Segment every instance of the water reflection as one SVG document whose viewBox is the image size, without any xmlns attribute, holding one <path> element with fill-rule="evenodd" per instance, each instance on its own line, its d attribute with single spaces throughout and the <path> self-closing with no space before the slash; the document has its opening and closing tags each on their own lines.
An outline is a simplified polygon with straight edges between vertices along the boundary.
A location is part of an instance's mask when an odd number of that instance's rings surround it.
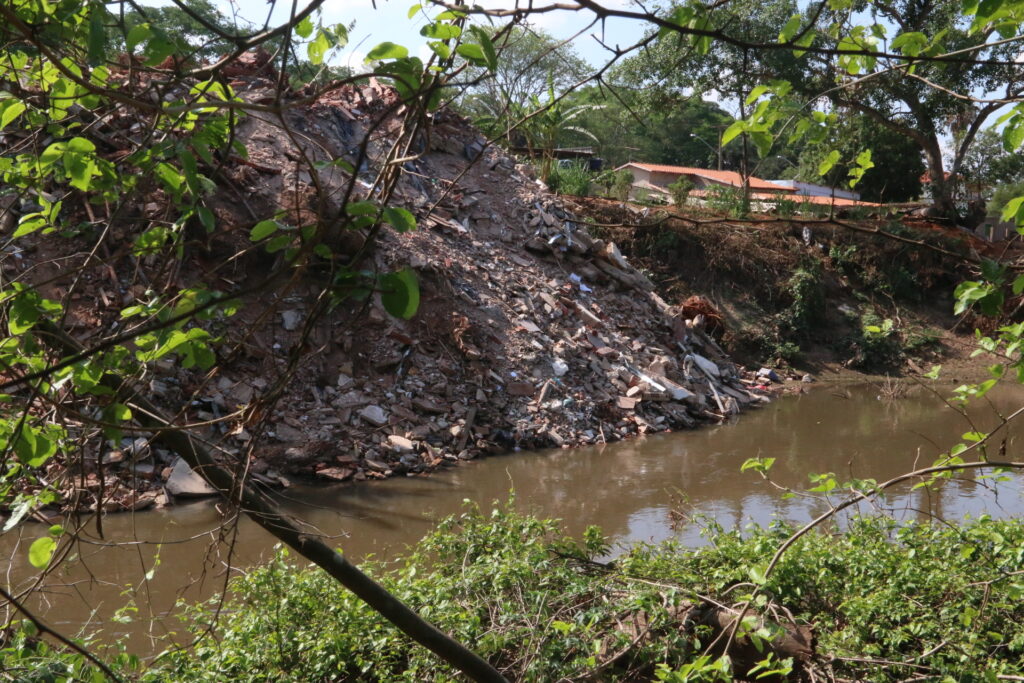
<svg viewBox="0 0 1024 683">
<path fill-rule="evenodd" d="M 853 477 L 885 480 L 931 461 L 968 431 L 990 429 L 1024 400 L 1024 391 L 1014 387 L 992 394 L 989 404 L 972 406 L 968 420 L 920 386 L 895 403 L 878 400 L 878 387 L 822 388 L 779 401 L 741 417 L 734 424 L 573 451 L 560 450 L 493 458 L 423 478 L 412 478 L 355 486 L 289 489 L 283 497 L 286 507 L 318 532 L 330 535 L 351 558 L 390 557 L 428 532 L 436 520 L 461 511 L 464 498 L 485 505 L 506 499 L 513 488 L 519 508 L 562 519 L 569 533 L 578 534 L 589 524 L 598 524 L 619 543 L 675 537 L 689 543 L 702 542 L 696 525 L 673 528 L 671 510 L 705 516 L 727 528 L 782 519 L 801 525 L 825 508 L 820 502 L 798 498 L 783 501 L 777 490 L 754 473 L 740 473 L 742 462 L 754 456 L 777 458 L 771 476 L 778 485 L 804 489 L 810 473 L 833 472 L 840 481 Z M 156 634 L 181 627 L 171 620 L 150 620 L 170 610 L 178 597 L 193 600 L 223 587 L 227 566 L 244 567 L 268 556 L 274 539 L 244 519 L 222 531 L 218 508 L 206 501 L 155 512 L 105 518 L 105 541 L 88 527 L 76 561 L 66 566 L 35 604 L 59 627 L 74 627 L 92 619 L 112 637 L 127 638 L 138 651 L 148 651 L 147 629 Z M 905 518 L 939 516 L 956 519 L 966 514 L 1020 515 L 1024 510 L 1019 475 L 1000 485 L 968 473 L 934 490 L 897 489 L 878 505 Z M 25 548 L 41 531 L 40 527 L 27 526 L 0 537 L 0 552 L 11 558 L 11 579 L 29 575 Z M 125 586 L 137 586 L 139 607 L 151 606 L 133 625 L 110 622 L 110 614 L 126 602 Z M 1018 430 L 1009 430 L 1006 439 L 1006 457 L 1020 460 Z M 158 553 L 160 562 L 154 582 L 143 579 Z M 236 540 L 230 555 L 224 540 Z"/>
</svg>

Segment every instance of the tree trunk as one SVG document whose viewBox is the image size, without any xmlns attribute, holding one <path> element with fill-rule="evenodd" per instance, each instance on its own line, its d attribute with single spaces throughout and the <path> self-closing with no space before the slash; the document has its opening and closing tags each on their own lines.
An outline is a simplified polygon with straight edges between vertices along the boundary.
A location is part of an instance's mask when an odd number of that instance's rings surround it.
<svg viewBox="0 0 1024 683">
<path fill-rule="evenodd" d="M 930 139 L 924 148 L 933 200 L 933 205 L 942 217 L 956 220 L 958 217 L 953 195 L 953 184 L 952 179 L 947 179 L 943 165 L 943 157 L 938 140 Z"/>
</svg>

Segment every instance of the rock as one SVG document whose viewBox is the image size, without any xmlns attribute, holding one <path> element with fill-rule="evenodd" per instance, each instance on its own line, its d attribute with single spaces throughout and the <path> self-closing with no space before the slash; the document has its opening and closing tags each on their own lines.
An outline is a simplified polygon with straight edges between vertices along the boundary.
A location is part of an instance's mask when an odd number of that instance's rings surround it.
<svg viewBox="0 0 1024 683">
<path fill-rule="evenodd" d="M 616 403 L 618 408 L 625 410 L 634 410 L 636 406 L 640 399 L 630 397 L 618 396 Z"/>
<path fill-rule="evenodd" d="M 253 386 L 245 382 L 239 382 L 230 389 L 229 394 L 233 401 L 239 404 L 247 404 L 251 401 L 254 394 Z"/>
<path fill-rule="evenodd" d="M 443 414 L 447 412 L 447 408 L 438 402 L 425 397 L 418 397 L 413 399 L 412 403 L 415 408 L 428 413 L 439 414 Z"/>
<path fill-rule="evenodd" d="M 303 318 L 303 315 L 297 310 L 287 310 L 281 312 L 282 324 L 283 328 L 288 331 L 293 331 L 297 329 Z"/>
<path fill-rule="evenodd" d="M 577 301 L 575 305 L 577 312 L 586 324 L 592 327 L 603 327 L 603 322 L 588 308 Z"/>
<path fill-rule="evenodd" d="M 149 463 L 138 463 L 133 465 L 131 469 L 135 476 L 145 479 L 150 480 L 156 477 L 158 468 L 156 465 Z"/>
<path fill-rule="evenodd" d="M 529 333 L 534 334 L 539 333 L 541 330 L 536 324 L 529 320 L 522 319 L 518 321 L 520 326 L 524 330 Z"/>
<path fill-rule="evenodd" d="M 285 442 L 298 442 L 306 440 L 305 434 L 300 430 L 283 423 L 277 423 L 274 427 L 274 431 L 278 440 Z"/>
<path fill-rule="evenodd" d="M 390 471 L 389 465 L 381 461 L 369 458 L 365 458 L 363 462 L 371 469 L 380 472 L 386 472 Z"/>
<path fill-rule="evenodd" d="M 134 460 L 142 460 L 148 458 L 151 453 L 151 447 L 148 439 L 144 437 L 137 437 L 129 443 L 123 448 L 124 454 Z"/>
<path fill-rule="evenodd" d="M 348 467 L 328 467 L 316 471 L 316 475 L 319 477 L 335 481 L 345 481 L 352 478 L 356 471 L 354 468 Z"/>
<path fill-rule="evenodd" d="M 125 458 L 124 452 L 120 450 L 112 450 L 103 455 L 101 462 L 105 465 L 117 464 L 123 462 Z"/>
<path fill-rule="evenodd" d="M 382 408 L 376 405 L 371 405 L 363 408 L 358 414 L 362 419 L 377 427 L 383 426 L 388 423 L 388 415 Z"/>
<path fill-rule="evenodd" d="M 721 372 L 719 368 L 715 363 L 704 357 L 693 352 L 686 357 L 691 360 L 704 372 L 713 378 L 717 378 L 721 376 Z"/>
<path fill-rule="evenodd" d="M 407 453 L 415 451 L 415 445 L 413 441 L 402 436 L 393 434 L 388 436 L 388 440 L 390 447 L 396 451 Z"/>
<path fill-rule="evenodd" d="M 217 491 L 206 482 L 200 475 L 193 471 L 185 461 L 179 457 L 172 468 L 165 486 L 167 491 L 171 494 L 178 497 L 204 497 L 217 495 Z"/>
</svg>

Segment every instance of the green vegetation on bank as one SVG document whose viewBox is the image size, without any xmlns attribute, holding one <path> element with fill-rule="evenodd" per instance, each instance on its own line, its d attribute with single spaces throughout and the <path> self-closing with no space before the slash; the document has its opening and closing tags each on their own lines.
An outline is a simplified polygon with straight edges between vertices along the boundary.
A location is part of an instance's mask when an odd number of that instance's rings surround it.
<svg viewBox="0 0 1024 683">
<path fill-rule="evenodd" d="M 781 626 L 813 626 L 817 653 L 805 663 L 773 657 L 761 670 L 814 672 L 818 675 L 881 682 L 923 676 L 936 681 L 985 681 L 1024 673 L 1024 523 L 983 518 L 957 524 L 919 523 L 900 525 L 888 518 L 858 518 L 844 532 L 812 533 L 796 541 L 766 580 L 761 575 L 771 556 L 793 530 L 783 525 L 739 531 L 709 527 L 706 547 L 693 549 L 673 543 L 636 546 L 610 564 L 603 562 L 608 543 L 595 528 L 581 542 L 562 538 L 557 523 L 496 508 L 489 515 L 474 509 L 445 521 L 400 562 L 373 565 L 370 570 L 393 593 L 491 661 L 511 680 L 534 681 L 572 680 L 597 674 L 608 680 L 725 681 L 744 674 L 716 655 L 701 656 L 720 632 L 708 625 L 708 610 L 740 607 L 760 584 L 760 595 L 753 600 L 749 635 L 762 647 L 777 637 Z M 197 637 L 216 619 L 217 636 L 203 635 L 194 648 L 166 654 L 145 671 L 130 656 L 108 657 L 126 677 L 147 680 L 333 680 L 457 680 L 456 673 L 422 648 L 413 645 L 351 593 L 341 589 L 320 571 L 297 566 L 283 549 L 273 561 L 236 579 L 228 603 L 189 608 L 186 619 Z M 2 669 L 18 680 L 89 680 L 82 658 L 49 650 L 22 631 L 0 651 Z"/>
</svg>

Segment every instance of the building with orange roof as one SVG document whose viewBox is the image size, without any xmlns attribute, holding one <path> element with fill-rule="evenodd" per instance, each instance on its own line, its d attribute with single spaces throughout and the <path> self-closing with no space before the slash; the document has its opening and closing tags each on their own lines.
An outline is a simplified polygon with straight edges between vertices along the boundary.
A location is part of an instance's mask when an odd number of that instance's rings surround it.
<svg viewBox="0 0 1024 683">
<path fill-rule="evenodd" d="M 615 170 L 629 170 L 633 175 L 635 185 L 660 188 L 667 193 L 667 187 L 683 176 L 687 177 L 697 189 L 707 189 L 714 186 L 723 186 L 739 188 L 743 185 L 742 175 L 734 171 L 722 171 L 697 168 L 635 162 L 628 162 Z M 751 191 L 776 192 L 791 195 L 795 190 L 751 176 L 749 182 Z"/>
<path fill-rule="evenodd" d="M 629 170 L 633 175 L 633 185 L 635 189 L 658 195 L 666 199 L 671 195 L 667 187 L 682 177 L 688 178 L 693 184 L 695 189 L 689 195 L 698 199 L 704 199 L 707 191 L 715 187 L 742 188 L 743 177 L 735 171 L 724 171 L 638 162 L 628 162 L 614 170 Z M 768 205 L 782 198 L 807 204 L 843 206 L 879 206 L 873 203 L 860 201 L 849 196 L 821 196 L 801 192 L 798 184 L 781 184 L 752 176 L 748 180 L 752 200 Z"/>
</svg>

